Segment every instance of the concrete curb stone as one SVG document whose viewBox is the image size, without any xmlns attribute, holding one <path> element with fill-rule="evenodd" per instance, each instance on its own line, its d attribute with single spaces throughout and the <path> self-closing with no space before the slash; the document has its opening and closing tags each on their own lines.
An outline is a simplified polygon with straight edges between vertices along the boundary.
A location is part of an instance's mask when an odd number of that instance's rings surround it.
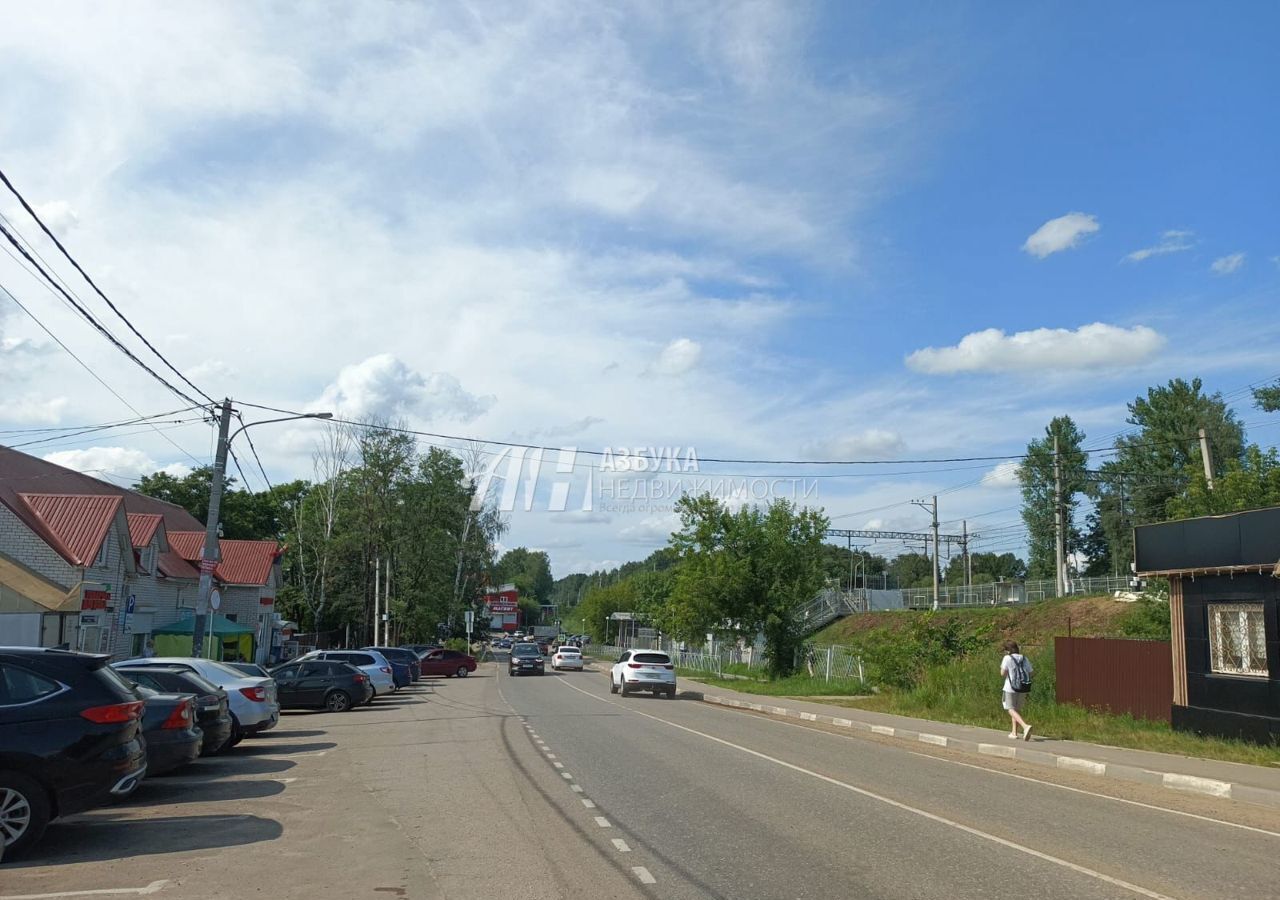
<svg viewBox="0 0 1280 900">
<path fill-rule="evenodd" d="M 1088 775 L 1163 787 L 1167 789 L 1256 804 L 1280 809 L 1280 791 L 1172 772 L 1161 772 L 1121 764 L 1065 755 L 1013 743 L 1007 745 L 987 743 L 875 724 L 845 717 L 836 717 L 719 696 L 698 691 L 681 691 L 680 696 L 706 703 L 828 725 L 883 736 L 910 743 L 922 743 L 975 754 L 991 756 L 1055 768 Z"/>
</svg>

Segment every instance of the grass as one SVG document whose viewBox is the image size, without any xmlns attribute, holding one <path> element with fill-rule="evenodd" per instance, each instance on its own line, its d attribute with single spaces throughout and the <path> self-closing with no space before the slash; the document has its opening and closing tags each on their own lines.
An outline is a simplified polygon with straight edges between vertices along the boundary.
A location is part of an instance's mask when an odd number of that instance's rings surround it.
<svg viewBox="0 0 1280 900">
<path fill-rule="evenodd" d="M 748 693 L 772 696 L 811 697 L 856 696 L 865 695 L 868 689 L 867 685 L 858 679 L 846 679 L 834 678 L 829 681 L 804 675 L 797 675 L 771 681 L 762 678 L 740 679 L 722 679 L 699 671 L 679 669 L 680 677 L 711 686 Z"/>
</svg>

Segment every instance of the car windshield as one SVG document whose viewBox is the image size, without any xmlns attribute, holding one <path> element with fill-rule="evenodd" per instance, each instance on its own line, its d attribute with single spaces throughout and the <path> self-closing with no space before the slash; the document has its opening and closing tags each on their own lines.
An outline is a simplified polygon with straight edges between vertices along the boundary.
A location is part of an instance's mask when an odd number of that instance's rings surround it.
<svg viewBox="0 0 1280 900">
<path fill-rule="evenodd" d="M 537 657 L 542 655 L 538 647 L 533 645 L 521 644 L 523 645 L 515 645 L 512 649 L 512 655 L 516 657 Z"/>
</svg>

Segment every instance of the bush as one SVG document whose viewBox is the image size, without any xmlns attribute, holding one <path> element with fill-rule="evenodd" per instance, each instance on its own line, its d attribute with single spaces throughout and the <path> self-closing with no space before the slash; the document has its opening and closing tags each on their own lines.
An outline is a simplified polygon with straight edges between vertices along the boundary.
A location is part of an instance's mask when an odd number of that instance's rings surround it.
<svg viewBox="0 0 1280 900">
<path fill-rule="evenodd" d="M 466 653 L 470 653 L 470 646 L 465 638 L 451 638 L 445 641 L 444 646 L 447 649 L 459 651 Z"/>
<path fill-rule="evenodd" d="M 1136 638 L 1167 640 L 1171 639 L 1171 627 L 1170 610 L 1168 602 L 1152 596 L 1144 596 L 1133 603 L 1132 609 L 1118 622 L 1119 633 L 1125 637 Z"/>
</svg>

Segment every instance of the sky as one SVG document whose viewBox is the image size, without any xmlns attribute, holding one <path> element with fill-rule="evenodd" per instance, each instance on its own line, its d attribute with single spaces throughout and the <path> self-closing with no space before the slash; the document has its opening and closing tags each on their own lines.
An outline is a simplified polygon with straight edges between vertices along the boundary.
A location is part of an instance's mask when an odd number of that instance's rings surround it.
<svg viewBox="0 0 1280 900">
<path fill-rule="evenodd" d="M 564 473 L 549 452 L 534 492 L 514 495 L 503 545 L 547 549 L 557 576 L 645 557 L 673 530 L 672 486 L 716 482 L 733 504 L 784 494 L 824 508 L 836 527 L 919 531 L 930 516 L 911 501 L 937 494 L 943 530 L 977 532 L 974 549 L 1021 552 L 1016 477 L 1000 459 L 931 464 L 901 461 L 1017 455 L 1055 415 L 1070 414 L 1098 448 L 1126 430 L 1126 402 L 1171 377 L 1197 377 L 1232 400 L 1253 441 L 1275 446 L 1280 416 L 1253 409 L 1246 387 L 1280 377 L 1279 120 L 1271 113 L 1280 64 L 1273 47 L 1280 7 L 1256 1 L 1221 9 L 1198 3 L 954 4 L 709 2 L 103 5 L 61 1 L 11 11 L 0 39 L 0 166 L 137 329 L 211 396 L 362 420 L 382 416 L 434 434 L 579 450 Z M 178 472 L 212 458 L 214 433 L 190 413 L 84 435 L 36 430 L 123 421 L 187 406 L 126 359 L 10 256 L 1 260 L 0 441 L 124 484 L 157 468 Z M 322 424 L 293 422 L 255 428 L 254 441 L 272 481 L 309 476 Z M 112 316 L 7 194 L 0 212 L 97 315 Z M 446 447 L 478 447 L 489 474 L 530 471 L 499 445 L 423 438 Z M 875 461 L 877 465 L 734 464 L 722 460 Z M 103 319 L 138 355 L 158 364 L 116 318 Z M 667 453 L 662 472 L 636 473 L 635 461 Z"/>
</svg>

